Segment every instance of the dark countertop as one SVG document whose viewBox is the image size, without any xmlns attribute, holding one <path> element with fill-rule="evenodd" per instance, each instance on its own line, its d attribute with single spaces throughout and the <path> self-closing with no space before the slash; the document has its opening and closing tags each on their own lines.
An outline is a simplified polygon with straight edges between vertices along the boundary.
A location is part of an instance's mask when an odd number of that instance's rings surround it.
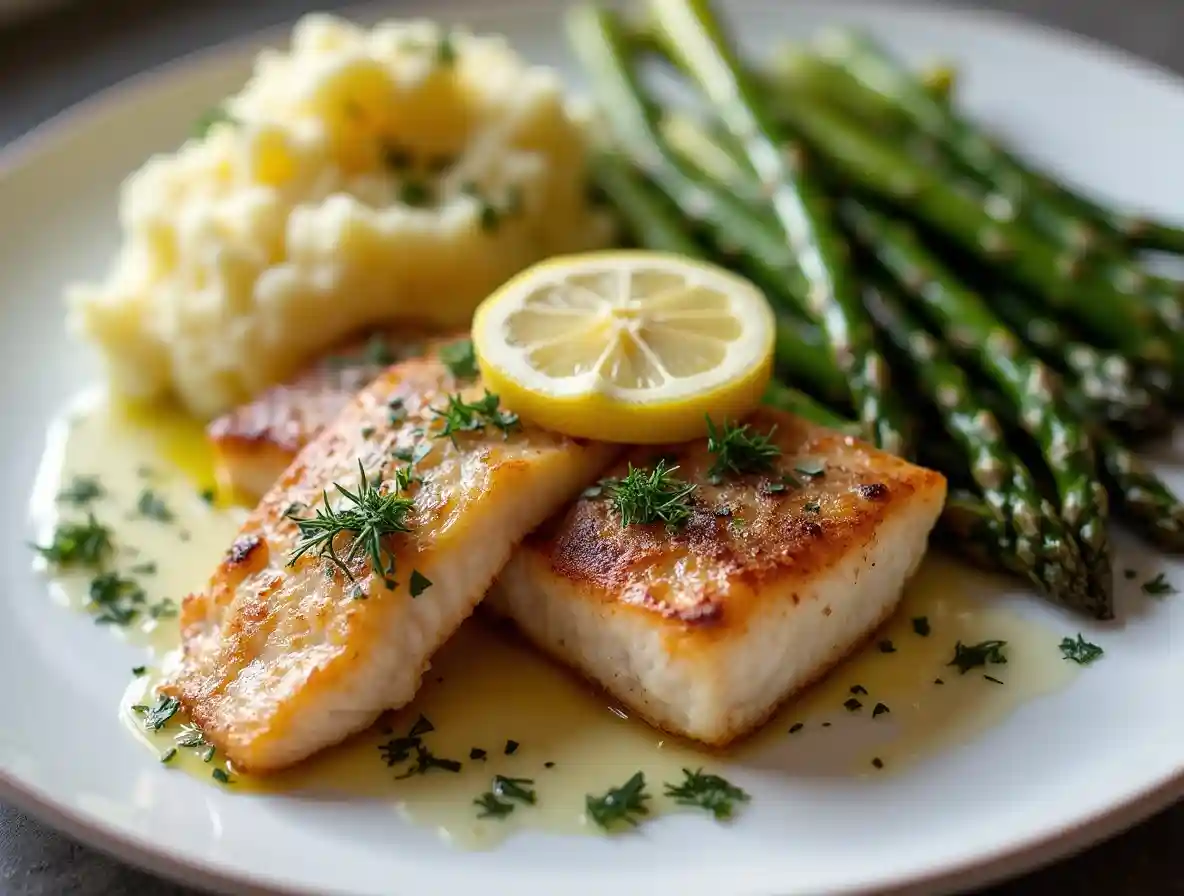
<svg viewBox="0 0 1184 896">
<path fill-rule="evenodd" d="M 0 32 L 0 77 L 5 101 L 0 106 L 0 146 L 62 109 L 123 78 L 197 48 L 295 18 L 305 11 L 346 6 L 336 0 L 210 0 L 185 4 L 144 0 L 92 0 Z M 0 804 L 0 894 L 7 896 L 198 896 L 195 890 L 166 883 L 73 842 L 11 808 Z M 1184 843 L 1184 805 L 1178 805 L 1150 821 L 1075 858 L 985 893 L 979 896 L 1041 896 L 1055 892 L 1113 896 L 1184 896 L 1184 869 L 1174 851 Z M 1046 23 L 1092 36 L 1184 73 L 1184 1 L 1171 0 L 984 0 L 976 5 L 1016 12 Z"/>
</svg>

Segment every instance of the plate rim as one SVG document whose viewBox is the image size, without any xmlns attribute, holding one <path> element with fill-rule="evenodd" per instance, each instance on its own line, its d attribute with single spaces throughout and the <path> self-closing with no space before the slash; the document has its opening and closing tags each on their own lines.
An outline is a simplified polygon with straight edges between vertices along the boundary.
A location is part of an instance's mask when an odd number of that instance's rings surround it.
<svg viewBox="0 0 1184 896">
<path fill-rule="evenodd" d="M 818 896 L 915 896 L 989 885 L 1069 858 L 1184 800 L 1184 755 L 1176 771 L 1149 783 L 1106 806 L 1033 836 L 932 869 L 925 869 L 886 883 L 832 887 Z M 353 896 L 354 890 L 294 887 L 270 875 L 229 868 L 185 852 L 171 850 L 98 817 L 55 800 L 48 791 L 0 768 L 0 799 L 67 836 L 140 869 L 174 881 L 220 893 L 246 893 L 261 896 Z M 155 90 L 163 80 L 177 82 L 219 62 L 248 54 L 289 34 L 297 17 L 199 48 L 125 77 L 66 107 L 0 147 L 0 181 L 8 179 L 41 154 L 68 141 L 71 133 L 88 121 L 102 118 L 113 107 Z M 1086 51 L 1184 93 L 1184 75 L 1101 39 L 1008 11 L 933 4 L 924 0 L 844 0 L 836 5 L 830 0 L 798 0 L 804 5 L 859 15 L 862 9 L 876 15 L 924 16 L 980 26 L 1002 34 L 1018 32 L 1074 52 Z M 401 14 L 377 0 L 329 11 L 334 16 L 366 22 Z M 541 0 L 513 0 L 503 5 L 506 11 L 536 7 Z M 434 15 L 472 0 L 434 0 Z"/>
</svg>

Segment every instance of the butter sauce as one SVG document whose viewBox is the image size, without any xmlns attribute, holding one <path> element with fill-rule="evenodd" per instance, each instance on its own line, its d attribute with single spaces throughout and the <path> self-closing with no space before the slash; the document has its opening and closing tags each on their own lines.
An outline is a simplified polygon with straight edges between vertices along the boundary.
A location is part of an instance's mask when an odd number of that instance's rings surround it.
<svg viewBox="0 0 1184 896">
<path fill-rule="evenodd" d="M 151 664 L 129 687 L 118 711 L 125 726 L 171 770 L 192 774 L 234 793 L 319 793 L 385 803 L 415 824 L 429 826 L 464 848 L 488 847 L 519 827 L 567 833 L 598 831 L 584 816 L 585 797 L 622 784 L 639 769 L 646 774 L 652 815 L 672 808 L 662 785 L 681 781 L 683 768 L 713 771 L 761 796 L 752 785 L 759 775 L 873 777 L 891 774 L 940 749 L 968 739 L 1042 694 L 1064 687 L 1076 672 L 1060 655 L 1058 634 L 989 603 L 1004 585 L 934 554 L 910 584 L 900 610 L 861 650 L 776 714 L 760 733 L 726 753 L 704 750 L 630 719 L 627 711 L 521 643 L 511 632 L 477 614 L 437 656 L 413 705 L 384 717 L 370 730 L 286 772 L 261 779 L 240 774 L 205 747 L 175 747 L 185 720 L 180 712 L 156 732 L 145 729 L 143 712 L 131 707 L 155 704 L 155 690 L 178 647 L 177 620 L 144 618 L 117 632 L 151 652 Z M 62 517 L 76 518 L 86 512 L 54 500 L 60 489 L 78 475 L 97 476 L 106 492 L 88 508 L 115 533 L 118 569 L 141 583 L 152 602 L 202 588 L 246 512 L 203 499 L 201 492 L 213 487 L 212 457 L 201 426 L 174 412 L 126 408 L 98 398 L 79 405 L 54 428 L 36 493 L 34 515 L 45 537 Z M 397 778 L 414 764 L 411 758 L 387 767 L 380 746 L 408 733 L 422 715 L 433 727 L 421 740 L 434 757 L 460 762 L 460 771 L 431 768 L 425 774 Z M 538 803 L 518 806 L 504 819 L 481 819 L 475 802 L 496 774 L 533 781 Z M 962 672 L 950 664 L 957 641 L 969 645 L 989 640 L 1006 640 L 1005 661 Z M 86 609 L 91 573 L 53 570 L 51 593 L 70 608 Z M 151 488 L 173 515 L 169 522 L 146 518 L 136 510 L 143 489 Z M 214 778 L 215 768 L 229 777 L 229 784 Z"/>
</svg>

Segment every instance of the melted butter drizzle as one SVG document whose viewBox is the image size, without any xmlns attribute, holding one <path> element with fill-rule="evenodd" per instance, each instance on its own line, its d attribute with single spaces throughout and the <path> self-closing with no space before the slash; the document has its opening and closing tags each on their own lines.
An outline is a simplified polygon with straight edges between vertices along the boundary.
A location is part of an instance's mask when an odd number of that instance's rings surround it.
<svg viewBox="0 0 1184 896">
<path fill-rule="evenodd" d="M 384 717 L 375 727 L 287 772 L 259 779 L 238 773 L 204 747 L 178 747 L 167 765 L 240 793 L 339 795 L 382 803 L 464 847 L 488 847 L 519 827 L 566 833 L 598 831 L 584 816 L 585 797 L 622 784 L 639 769 L 646 774 L 652 815 L 673 808 L 662 785 L 681 781 L 683 768 L 715 771 L 759 797 L 761 775 L 788 777 L 879 777 L 907 768 L 918 759 L 981 732 L 1026 702 L 1067 685 L 1075 670 L 1060 657 L 1057 634 L 989 603 L 1004 585 L 933 555 L 908 587 L 900 612 L 861 650 L 776 714 L 760 733 L 728 752 L 707 751 L 629 719 L 628 711 L 523 645 L 511 632 L 480 617 L 471 620 L 437 656 L 413 705 Z M 99 476 L 108 494 L 90 509 L 115 532 L 120 570 L 155 563 L 157 573 L 138 577 L 151 596 L 179 598 L 202 585 L 235 535 L 244 511 L 207 504 L 199 491 L 213 486 L 212 458 L 201 426 L 177 414 L 131 410 L 96 401 L 73 413 L 56 429 L 43 469 L 35 512 L 44 534 L 62 517 L 77 513 L 53 501 L 62 484 L 79 474 Z M 173 748 L 186 720 L 180 712 L 158 731 L 148 731 L 134 705 L 155 703 L 154 691 L 179 643 L 176 620 L 145 620 L 123 631 L 129 640 L 149 648 L 156 660 L 148 673 L 132 681 L 120 706 L 121 720 L 158 758 Z M 387 767 L 380 746 L 407 733 L 422 715 L 434 726 L 421 740 L 434 757 L 461 762 L 459 773 L 433 768 L 421 775 L 397 778 L 415 764 L 414 756 Z M 498 775 L 532 780 L 538 799 L 534 806 L 518 805 L 505 819 L 480 819 L 474 802 Z M 956 641 L 969 644 L 996 639 L 1007 641 L 1006 662 L 962 673 L 950 663 Z M 90 574 L 60 571 L 52 577 L 52 592 L 70 607 L 86 608 Z M 154 488 L 176 516 L 170 524 L 145 519 L 133 512 L 144 486 Z M 930 634 L 920 635 L 912 620 L 924 617 Z M 230 776 L 229 785 L 213 779 L 216 768 Z"/>
</svg>

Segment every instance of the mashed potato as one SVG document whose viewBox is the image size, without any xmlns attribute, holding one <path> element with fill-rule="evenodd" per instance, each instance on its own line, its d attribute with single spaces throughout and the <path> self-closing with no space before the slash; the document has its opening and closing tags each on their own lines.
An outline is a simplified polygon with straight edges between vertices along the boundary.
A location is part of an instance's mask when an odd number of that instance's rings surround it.
<svg viewBox="0 0 1184 896">
<path fill-rule="evenodd" d="M 368 31 L 320 14 L 297 24 L 289 52 L 264 51 L 246 88 L 223 105 L 224 119 L 174 153 L 149 160 L 124 186 L 120 213 L 125 242 L 104 281 L 70 289 L 71 327 L 100 348 L 116 389 L 144 399 L 175 395 L 194 413 L 205 418 L 223 411 L 291 373 L 312 356 L 359 328 L 405 319 L 442 327 L 467 324 L 475 304 L 507 277 L 544 256 L 596 247 L 608 241 L 609 226 L 587 201 L 584 142 L 554 72 L 526 65 L 501 39 L 443 30 L 429 22 L 387 23 Z"/>
</svg>

